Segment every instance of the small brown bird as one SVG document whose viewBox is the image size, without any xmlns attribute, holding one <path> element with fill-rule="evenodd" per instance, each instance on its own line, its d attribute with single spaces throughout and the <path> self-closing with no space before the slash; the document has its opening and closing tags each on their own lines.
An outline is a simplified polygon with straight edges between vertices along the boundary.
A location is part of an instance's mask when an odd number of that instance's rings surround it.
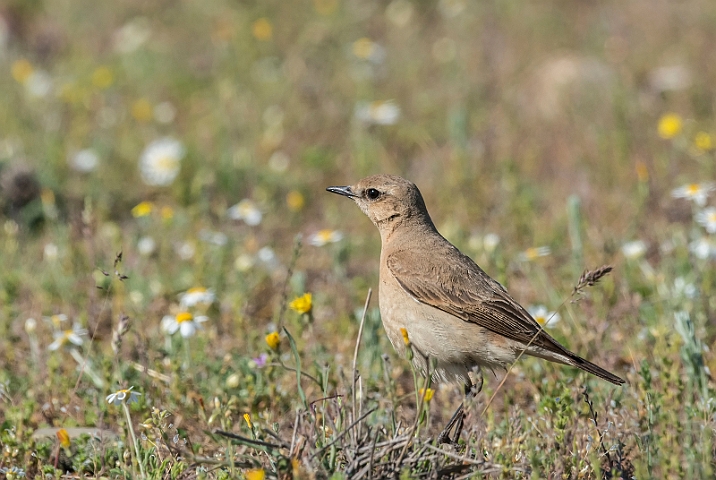
<svg viewBox="0 0 716 480">
<path fill-rule="evenodd" d="M 433 381 L 463 382 L 466 395 L 474 389 L 469 372 L 482 369 L 506 369 L 522 352 L 554 362 L 574 366 L 617 385 L 624 384 L 623 379 L 571 352 L 546 333 L 527 311 L 515 301 L 501 284 L 491 278 L 470 258 L 462 253 L 438 232 L 429 215 L 421 194 L 416 185 L 401 177 L 390 175 L 375 175 L 363 179 L 353 186 L 328 186 L 327 191 L 351 198 L 370 219 L 380 232 L 382 243 L 380 266 L 379 304 L 383 325 L 393 346 L 400 355 L 405 355 L 407 346 L 403 336 L 406 331 L 413 351 L 413 365 L 425 375 L 431 362 L 430 371 Z M 462 404 L 439 437 L 440 441 L 450 441 L 449 432 L 457 424 L 454 442 L 459 438 L 463 420 Z M 482 386 L 481 375 L 475 390 L 479 392 Z"/>
</svg>

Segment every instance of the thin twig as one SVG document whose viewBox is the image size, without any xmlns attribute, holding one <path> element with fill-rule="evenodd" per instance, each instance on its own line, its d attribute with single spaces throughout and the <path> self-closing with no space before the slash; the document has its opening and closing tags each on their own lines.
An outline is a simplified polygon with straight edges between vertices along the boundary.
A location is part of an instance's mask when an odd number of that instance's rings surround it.
<svg viewBox="0 0 716 480">
<path fill-rule="evenodd" d="M 274 449 L 278 450 L 283 447 L 280 445 L 253 439 L 232 433 L 217 429 L 213 431 L 213 433 L 235 440 L 241 443 L 246 444 L 250 446 L 255 446 Z"/>
<path fill-rule="evenodd" d="M 281 362 L 272 362 L 265 365 L 272 366 L 281 367 L 289 371 L 293 372 L 297 372 L 297 369 L 292 367 L 288 366 Z M 324 386 L 315 377 L 307 373 L 308 372 L 300 371 L 301 375 L 315 382 L 318 386 L 322 388 Z"/>
<path fill-rule="evenodd" d="M 295 419 L 292 437 L 291 443 L 289 451 L 289 457 L 293 457 L 294 448 L 296 444 L 297 432 L 299 422 L 300 414 L 298 411 Z"/>
<path fill-rule="evenodd" d="M 368 473 L 369 475 L 369 480 L 372 480 L 373 476 L 372 474 L 373 470 L 374 457 L 377 437 L 374 437 L 372 444 L 371 455 L 370 454 L 369 467 Z"/>
<path fill-rule="evenodd" d="M 611 457 L 607 449 L 604 444 L 603 439 L 603 432 L 599 429 L 598 424 L 598 415 L 594 408 L 593 403 L 590 398 L 588 392 L 586 385 L 582 393 L 585 402 L 588 406 L 590 411 L 590 415 L 598 434 L 600 447 L 602 451 L 608 460 L 610 467 L 612 463 Z"/>
<path fill-rule="evenodd" d="M 336 443 L 348 433 L 351 429 L 365 418 L 376 410 L 376 408 L 372 408 L 351 424 L 332 441 L 317 451 L 311 456 L 311 460 L 312 460 Z"/>
<path fill-rule="evenodd" d="M 278 441 L 280 446 L 284 448 L 289 448 L 290 446 L 288 443 L 281 438 L 273 431 L 269 429 L 265 428 L 261 428 L 261 432 L 277 440 Z"/>
<path fill-rule="evenodd" d="M 297 234 L 294 240 L 294 247 L 291 260 L 288 266 L 285 281 L 282 287 L 282 293 L 281 302 L 277 319 L 278 331 L 280 331 L 283 326 L 283 318 L 287 309 L 288 301 L 288 288 L 295 266 L 300 255 L 300 251 L 302 246 L 302 238 L 301 234 Z"/>
<path fill-rule="evenodd" d="M 141 363 L 131 361 L 130 364 L 136 371 L 147 374 L 151 377 L 155 378 L 162 381 L 166 383 L 171 383 L 171 377 L 167 375 L 161 373 L 157 371 L 140 364 Z"/>
<path fill-rule="evenodd" d="M 421 442 L 420 444 L 424 447 L 435 452 L 446 456 L 450 458 L 476 466 L 486 466 L 488 465 L 493 468 L 497 468 L 501 469 L 503 467 L 498 464 L 488 464 L 487 462 L 479 460 L 474 460 L 468 457 L 464 457 L 447 451 L 434 446 L 428 442 Z"/>
<path fill-rule="evenodd" d="M 372 296 L 372 289 L 369 288 L 365 302 L 355 346 L 352 368 L 352 405 L 353 419 L 354 419 L 361 414 L 356 412 L 356 382 L 358 373 L 357 370 L 357 359 L 367 312 L 368 307 Z M 354 440 L 360 437 L 361 429 L 361 425 L 358 425 L 358 427 L 354 433 Z M 361 395 L 361 408 L 362 406 L 362 393 Z M 359 408 L 359 412 L 363 409 Z"/>
<path fill-rule="evenodd" d="M 412 438 L 418 426 L 424 405 L 424 400 L 431 381 L 430 364 L 430 360 L 429 356 L 423 356 L 426 366 L 426 383 L 417 406 L 416 418 L 410 430 L 409 438 Z M 410 443 L 407 441 L 398 459 L 397 465 L 400 466 Z M 417 351 L 418 355 L 422 355 L 421 351 Z M 418 386 L 416 383 L 415 387 L 417 390 Z"/>
</svg>

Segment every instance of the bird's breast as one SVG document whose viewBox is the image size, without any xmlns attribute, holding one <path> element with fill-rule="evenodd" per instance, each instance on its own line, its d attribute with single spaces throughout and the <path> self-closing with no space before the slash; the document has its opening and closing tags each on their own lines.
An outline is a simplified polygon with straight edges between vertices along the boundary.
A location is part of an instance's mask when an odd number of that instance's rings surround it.
<svg viewBox="0 0 716 480">
<path fill-rule="evenodd" d="M 402 356 L 406 355 L 407 345 L 403 337 L 402 328 L 406 331 L 413 353 L 413 363 L 422 373 L 426 373 L 428 359 L 437 363 L 433 376 L 437 380 L 463 382 L 472 368 L 485 366 L 492 369 L 501 368 L 515 359 L 515 352 L 508 340 L 473 323 L 465 321 L 441 310 L 418 301 L 404 290 L 390 272 L 381 272 L 379 291 L 380 309 L 383 325 L 387 335 L 396 351 Z"/>
</svg>

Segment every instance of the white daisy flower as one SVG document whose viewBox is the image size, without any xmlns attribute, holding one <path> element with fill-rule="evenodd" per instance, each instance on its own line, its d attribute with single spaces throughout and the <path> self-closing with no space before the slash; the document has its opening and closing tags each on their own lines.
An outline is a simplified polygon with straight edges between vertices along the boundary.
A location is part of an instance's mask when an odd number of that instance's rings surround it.
<svg viewBox="0 0 716 480">
<path fill-rule="evenodd" d="M 133 386 L 127 389 L 119 390 L 107 396 L 106 399 L 108 403 L 113 405 L 118 406 L 123 403 L 129 404 L 133 403 L 138 402 L 139 398 L 141 394 L 133 391 Z"/>
<path fill-rule="evenodd" d="M 28 95 L 34 98 L 45 98 L 51 91 L 53 86 L 52 79 L 47 72 L 37 70 L 39 71 L 34 71 L 26 81 L 25 85 Z"/>
<path fill-rule="evenodd" d="M 199 238 L 204 241 L 211 244 L 218 246 L 224 246 L 228 241 L 228 236 L 222 232 L 216 232 L 205 229 L 202 229 L 199 233 Z"/>
<path fill-rule="evenodd" d="M 352 54 L 360 60 L 366 60 L 374 64 L 382 64 L 387 55 L 384 47 L 377 43 L 366 37 L 363 37 L 352 43 L 351 48 Z"/>
<path fill-rule="evenodd" d="M 266 263 L 270 263 L 275 261 L 276 257 L 275 253 L 271 248 L 266 246 L 261 248 L 257 253 L 257 256 L 259 260 Z"/>
<path fill-rule="evenodd" d="M 517 257 L 522 261 L 533 261 L 540 257 L 547 256 L 551 254 L 551 249 L 547 246 L 541 246 L 539 247 L 532 247 L 520 253 Z"/>
<path fill-rule="evenodd" d="M 28 318 L 25 320 L 24 327 L 25 331 L 29 334 L 34 334 L 36 330 L 37 326 L 37 321 L 33 318 Z"/>
<path fill-rule="evenodd" d="M 68 160 L 69 165 L 75 170 L 85 174 L 95 170 L 99 163 L 99 155 L 92 149 L 83 149 L 73 154 Z"/>
<path fill-rule="evenodd" d="M 156 186 L 164 186 L 169 185 L 175 180 L 179 173 L 180 169 L 180 163 L 185 154 L 185 150 L 182 144 L 178 141 L 169 137 L 164 137 L 152 142 L 145 148 L 140 157 L 139 164 L 140 172 L 143 180 L 147 185 Z"/>
<path fill-rule="evenodd" d="M 487 233 L 483 238 L 483 247 L 486 252 L 493 252 L 498 245 L 500 241 L 500 237 L 496 234 L 492 233 Z"/>
<path fill-rule="evenodd" d="M 56 329 L 60 329 L 61 325 L 68 320 L 68 316 L 65 314 L 57 314 L 50 316 L 43 316 L 43 320 L 49 323 Z"/>
<path fill-rule="evenodd" d="M 638 240 L 628 242 L 622 245 L 622 253 L 629 259 L 636 259 L 642 257 L 646 253 L 647 247 L 644 241 Z"/>
<path fill-rule="evenodd" d="M 546 307 L 542 305 L 528 307 L 528 311 L 538 323 L 545 328 L 551 328 L 561 321 L 561 317 L 558 313 L 554 312 L 548 311 Z"/>
<path fill-rule="evenodd" d="M 59 253 L 59 249 L 57 245 L 53 243 L 47 243 L 43 249 L 43 256 L 44 260 L 51 262 L 57 260 Z"/>
<path fill-rule="evenodd" d="M 716 208 L 712 207 L 709 207 L 695 214 L 695 219 L 700 225 L 704 226 L 707 231 L 712 234 L 716 232 Z"/>
<path fill-rule="evenodd" d="M 690 199 L 699 206 L 703 207 L 706 203 L 709 193 L 715 189 L 716 189 L 716 185 L 712 182 L 706 182 L 704 183 L 693 183 L 674 189 L 671 194 L 675 198 L 683 198 Z"/>
<path fill-rule="evenodd" d="M 151 34 L 151 29 L 148 18 L 143 17 L 137 17 L 127 23 L 114 33 L 113 41 L 115 50 L 120 53 L 127 54 L 136 50 L 148 40 Z"/>
<path fill-rule="evenodd" d="M 272 154 L 268 161 L 268 165 L 271 170 L 277 173 L 284 173 L 288 169 L 290 162 L 290 158 L 286 152 L 279 150 Z"/>
<path fill-rule="evenodd" d="M 274 269 L 279 266 L 279 263 L 275 253 L 270 247 L 266 246 L 260 249 L 257 253 L 257 259 L 270 269 Z"/>
<path fill-rule="evenodd" d="M 175 316 L 171 315 L 165 315 L 161 322 L 161 329 L 167 334 L 172 335 L 179 331 L 182 337 L 187 338 L 195 335 L 196 331 L 202 328 L 201 324 L 207 321 L 209 317 L 203 316 L 197 316 L 195 317 L 189 312 L 184 311 L 179 313 Z"/>
<path fill-rule="evenodd" d="M 82 328 L 78 324 L 74 324 L 72 329 L 54 332 L 54 341 L 47 347 L 51 351 L 55 351 L 66 345 L 71 344 L 77 346 L 81 346 L 84 342 L 81 337 L 87 334 L 87 330 Z"/>
<path fill-rule="evenodd" d="M 234 266 L 238 271 L 242 272 L 246 272 L 252 268 L 255 264 L 255 260 L 254 257 L 246 253 L 242 253 L 235 259 Z"/>
<path fill-rule="evenodd" d="M 14 466 L 4 467 L 0 468 L 0 473 L 3 473 L 7 479 L 23 478 L 26 476 L 26 472 L 22 469 L 18 467 Z"/>
<path fill-rule="evenodd" d="M 702 237 L 690 243 L 689 247 L 690 251 L 693 255 L 699 259 L 704 260 L 712 258 L 716 258 L 716 245 L 712 239 L 708 237 Z"/>
<path fill-rule="evenodd" d="M 157 243 L 153 238 L 148 236 L 144 236 L 139 239 L 137 244 L 137 248 L 139 253 L 144 256 L 148 256 L 152 254 L 156 249 Z"/>
<path fill-rule="evenodd" d="M 183 260 L 189 260 L 193 258 L 196 252 L 195 244 L 189 241 L 185 241 L 175 247 L 175 251 L 179 258 Z"/>
<path fill-rule="evenodd" d="M 343 239 L 344 236 L 342 232 L 335 230 L 323 229 L 313 234 L 308 237 L 308 243 L 313 246 L 319 247 L 324 246 L 330 243 L 334 243 L 338 242 Z"/>
<path fill-rule="evenodd" d="M 179 295 L 180 305 L 184 308 L 188 308 L 193 307 L 199 304 L 210 305 L 215 301 L 215 295 L 213 290 L 202 287 L 194 287 Z"/>
<path fill-rule="evenodd" d="M 238 220 L 243 220 L 248 225 L 255 226 L 261 223 L 262 219 L 262 214 L 255 203 L 249 199 L 245 199 L 227 209 L 227 214 L 231 219 Z"/>
<path fill-rule="evenodd" d="M 678 277 L 674 280 L 674 284 L 672 290 L 672 296 L 678 299 L 683 298 L 692 299 L 696 297 L 698 293 L 696 286 L 692 283 L 687 282 L 684 277 Z"/>
<path fill-rule="evenodd" d="M 400 107 L 391 100 L 386 101 L 358 102 L 355 109 L 355 115 L 357 119 L 367 124 L 386 125 L 392 125 L 398 122 L 401 112 Z"/>
<path fill-rule="evenodd" d="M 651 87 L 658 92 L 677 91 L 688 88 L 692 83 L 692 73 L 685 65 L 672 65 L 670 66 L 664 66 L 656 68 L 649 73 L 648 77 Z"/>
</svg>

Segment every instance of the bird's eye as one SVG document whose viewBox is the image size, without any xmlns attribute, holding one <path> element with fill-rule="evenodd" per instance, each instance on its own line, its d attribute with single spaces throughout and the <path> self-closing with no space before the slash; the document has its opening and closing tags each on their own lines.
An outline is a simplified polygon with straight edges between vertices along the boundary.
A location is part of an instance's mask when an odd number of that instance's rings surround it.
<svg viewBox="0 0 716 480">
<path fill-rule="evenodd" d="M 380 195 L 381 193 L 377 190 L 373 188 L 370 188 L 366 190 L 366 194 L 367 198 L 373 200 L 377 199 Z"/>
</svg>

